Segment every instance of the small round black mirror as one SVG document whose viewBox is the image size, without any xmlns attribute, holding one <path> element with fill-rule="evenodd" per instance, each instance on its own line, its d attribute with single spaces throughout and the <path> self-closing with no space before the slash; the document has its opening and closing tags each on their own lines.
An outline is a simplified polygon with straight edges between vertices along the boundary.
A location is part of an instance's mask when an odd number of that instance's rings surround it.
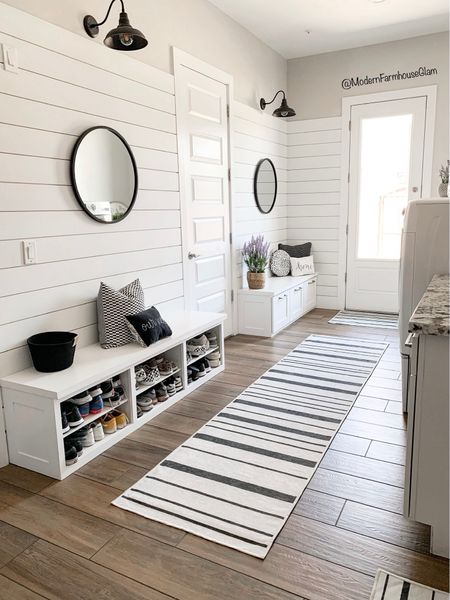
<svg viewBox="0 0 450 600">
<path fill-rule="evenodd" d="M 254 193 L 256 204 L 260 212 L 264 214 L 267 214 L 271 212 L 275 204 L 277 195 L 277 176 L 275 167 L 272 161 L 268 158 L 264 158 L 258 162 L 254 176 Z"/>
<path fill-rule="evenodd" d="M 73 151 L 71 162 L 71 176 L 72 184 L 76 198 L 83 209 L 89 216 L 99 222 L 108 223 L 118 222 L 126 217 L 131 210 L 136 198 L 138 187 L 138 174 L 135 160 L 132 152 L 126 140 L 115 130 L 107 127 L 93 127 L 84 132 L 77 141 Z"/>
</svg>

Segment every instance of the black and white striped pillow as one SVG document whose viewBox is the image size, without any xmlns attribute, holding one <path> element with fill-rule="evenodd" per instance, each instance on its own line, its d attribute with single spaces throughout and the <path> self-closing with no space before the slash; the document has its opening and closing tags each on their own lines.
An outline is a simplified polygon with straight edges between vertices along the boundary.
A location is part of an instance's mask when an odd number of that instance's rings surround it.
<svg viewBox="0 0 450 600">
<path fill-rule="evenodd" d="M 101 282 L 97 300 L 98 327 L 99 335 L 99 342 L 103 348 L 109 348 L 118 347 L 135 341 L 127 325 L 126 315 L 138 313 L 145 309 L 144 293 L 139 279 L 137 279 L 119 290 L 114 289 L 103 282 Z"/>
</svg>

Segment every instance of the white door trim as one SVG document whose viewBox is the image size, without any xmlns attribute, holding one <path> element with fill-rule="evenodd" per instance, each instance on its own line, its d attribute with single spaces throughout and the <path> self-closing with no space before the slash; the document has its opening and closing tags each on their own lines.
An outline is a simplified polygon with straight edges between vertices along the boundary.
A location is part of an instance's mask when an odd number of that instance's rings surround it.
<svg viewBox="0 0 450 600">
<path fill-rule="evenodd" d="M 5 422 L 3 404 L 2 399 L 1 388 L 0 390 L 0 468 L 6 466 L 9 462 L 9 456 L 7 444 L 6 430 L 6 426 Z"/>
<path fill-rule="evenodd" d="M 234 89 L 234 83 L 233 76 L 226 72 L 213 66 L 178 48 L 173 47 L 173 64 L 175 83 L 175 99 L 176 115 L 180 110 L 180 91 L 177 87 L 177 74 L 182 66 L 186 67 L 215 80 L 225 85 L 227 89 L 227 104 L 229 108 L 228 129 L 228 152 L 229 166 L 231 170 L 233 144 L 232 135 L 233 129 L 232 124 Z M 178 151 L 181 224 L 183 277 L 185 306 L 188 307 L 189 292 L 186 288 L 186 277 L 188 270 L 188 260 L 187 256 L 188 250 L 186 236 L 188 230 L 187 213 L 183 199 L 186 195 L 185 184 L 185 179 L 182 175 L 182 166 L 185 158 L 184 149 L 180 141 L 180 136 L 177 136 Z M 233 335 L 237 334 L 237 292 L 235 288 L 236 268 L 233 252 L 233 246 L 230 239 L 230 291 L 235 299 L 232 303 L 231 328 Z M 232 236 L 235 229 L 234 224 L 232 205 L 232 181 L 230 176 L 229 187 L 230 232 Z"/>
<path fill-rule="evenodd" d="M 349 207 L 349 183 L 348 178 L 350 166 L 350 121 L 352 107 L 357 105 L 425 96 L 427 100 L 426 105 L 425 135 L 424 146 L 422 190 L 421 197 L 431 197 L 431 186 L 434 140 L 437 89 L 436 85 L 421 87 L 345 97 L 342 100 L 342 151 L 341 186 L 340 209 L 339 242 L 339 253 L 340 257 L 338 275 L 338 301 L 340 309 L 345 307 L 346 289 L 345 274 L 347 270 L 347 230 Z"/>
</svg>

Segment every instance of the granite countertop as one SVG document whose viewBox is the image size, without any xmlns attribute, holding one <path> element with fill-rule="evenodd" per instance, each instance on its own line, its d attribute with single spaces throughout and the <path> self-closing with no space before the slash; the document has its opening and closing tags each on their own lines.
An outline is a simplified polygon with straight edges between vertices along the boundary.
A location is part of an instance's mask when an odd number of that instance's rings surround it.
<svg viewBox="0 0 450 600">
<path fill-rule="evenodd" d="M 408 328 L 410 332 L 418 332 L 422 334 L 448 336 L 450 328 L 450 304 L 449 300 L 450 296 L 449 290 L 450 278 L 448 273 L 443 275 L 434 275 L 427 289 L 418 304 L 410 319 Z"/>
</svg>

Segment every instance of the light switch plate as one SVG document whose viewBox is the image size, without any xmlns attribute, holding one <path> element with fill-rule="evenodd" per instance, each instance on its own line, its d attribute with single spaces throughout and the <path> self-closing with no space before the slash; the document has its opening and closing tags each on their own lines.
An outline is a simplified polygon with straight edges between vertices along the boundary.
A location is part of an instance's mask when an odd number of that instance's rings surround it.
<svg viewBox="0 0 450 600">
<path fill-rule="evenodd" d="M 24 263 L 26 265 L 38 263 L 37 259 L 36 240 L 24 240 L 22 243 L 23 247 L 23 251 Z"/>
<path fill-rule="evenodd" d="M 5 70 L 11 72 L 18 74 L 19 72 L 18 55 L 17 48 L 13 46 L 6 44 L 2 44 L 3 58 L 3 65 Z"/>
</svg>

